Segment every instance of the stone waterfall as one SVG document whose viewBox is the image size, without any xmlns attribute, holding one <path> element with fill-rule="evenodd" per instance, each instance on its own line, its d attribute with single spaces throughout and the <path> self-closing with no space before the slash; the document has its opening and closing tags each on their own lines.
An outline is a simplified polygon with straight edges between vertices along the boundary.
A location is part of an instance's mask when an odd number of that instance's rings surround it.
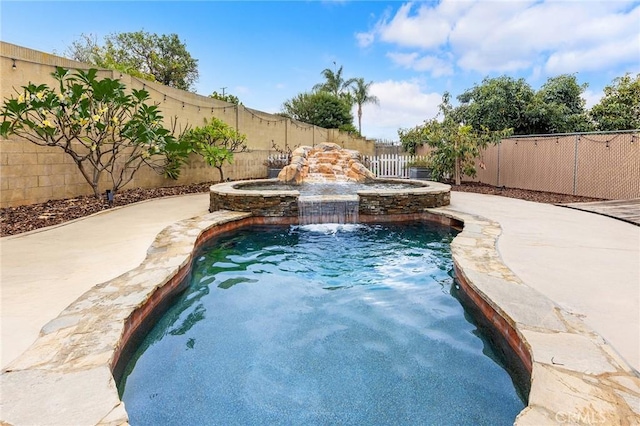
<svg viewBox="0 0 640 426">
<path fill-rule="evenodd" d="M 360 162 L 360 155 L 357 151 L 344 149 L 333 143 L 323 143 L 314 147 L 302 146 L 293 151 L 291 163 L 280 172 L 278 179 L 282 182 L 308 185 L 321 184 L 328 186 L 335 183 L 334 190 L 331 194 L 302 196 L 298 197 L 299 217 L 300 225 L 320 223 L 358 223 L 359 200 L 355 189 L 351 188 L 349 183 L 361 183 L 375 180 L 375 175 Z"/>
<path fill-rule="evenodd" d="M 322 143 L 314 147 L 304 146 L 296 148 L 292 153 L 291 163 L 280 172 L 278 179 L 283 182 L 300 184 L 304 183 L 333 182 L 356 182 L 365 183 L 375 180 L 375 175 L 360 162 L 360 155 L 358 151 L 345 149 L 334 143 Z"/>
</svg>

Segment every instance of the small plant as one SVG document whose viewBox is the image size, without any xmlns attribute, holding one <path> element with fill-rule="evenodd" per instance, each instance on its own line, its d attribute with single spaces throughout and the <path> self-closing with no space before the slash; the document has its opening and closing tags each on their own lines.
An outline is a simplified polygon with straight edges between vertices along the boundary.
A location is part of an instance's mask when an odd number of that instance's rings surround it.
<svg viewBox="0 0 640 426">
<path fill-rule="evenodd" d="M 206 163 L 218 170 L 219 174 L 220 182 L 224 181 L 223 166 L 225 163 L 232 164 L 234 153 L 239 152 L 244 152 L 247 150 L 246 141 L 246 135 L 241 134 L 219 119 L 212 117 L 208 120 L 204 120 L 204 126 L 190 129 L 183 134 L 180 139 L 181 143 L 186 144 L 188 151 L 195 153 L 203 158 Z"/>
<path fill-rule="evenodd" d="M 165 177 L 175 180 L 179 179 L 183 166 L 187 164 L 189 155 L 193 150 L 189 142 L 185 140 L 185 135 L 191 130 L 191 126 L 187 124 L 184 128 L 181 126 L 178 132 L 178 116 L 174 116 L 171 120 L 171 135 L 175 138 L 167 144 L 165 152 L 165 160 L 163 168 L 163 173 Z"/>
<path fill-rule="evenodd" d="M 292 150 L 290 146 L 285 146 L 285 148 L 280 148 L 272 139 L 272 149 L 278 153 L 270 156 L 262 163 L 267 167 L 273 169 L 281 169 L 290 164 L 292 157 Z M 296 148 L 297 146 L 292 147 Z"/>
<path fill-rule="evenodd" d="M 430 168 L 432 167 L 432 161 L 430 157 L 419 157 L 407 163 L 408 168 L 409 167 Z"/>
<path fill-rule="evenodd" d="M 288 165 L 290 163 L 290 159 L 278 156 L 271 155 L 262 163 L 269 168 L 274 169 L 281 169 Z"/>
</svg>

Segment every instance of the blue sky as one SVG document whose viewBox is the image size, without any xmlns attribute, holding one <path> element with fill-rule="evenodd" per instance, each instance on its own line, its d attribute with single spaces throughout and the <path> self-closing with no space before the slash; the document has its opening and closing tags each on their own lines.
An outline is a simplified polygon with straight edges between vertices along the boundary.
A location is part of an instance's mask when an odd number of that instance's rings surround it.
<svg viewBox="0 0 640 426">
<path fill-rule="evenodd" d="M 412 127 L 435 115 L 443 93 L 447 90 L 455 97 L 484 78 L 505 75 L 525 79 L 536 90 L 550 77 L 565 73 L 576 74 L 579 82 L 590 84 L 584 96 L 589 107 L 602 97 L 602 89 L 618 76 L 640 73 L 640 1 L 524 1 L 444 1 L 432 2 L 360 1 L 228 1 L 185 1 L 35 2 L 2 0 L 0 37 L 4 41 L 46 52 L 62 54 L 68 46 L 82 34 L 95 34 L 101 41 L 107 34 L 142 30 L 160 34 L 176 33 L 199 62 L 200 77 L 195 90 L 203 95 L 222 90 L 237 95 L 246 106 L 268 112 L 280 112 L 282 103 L 322 81 L 321 70 L 343 65 L 345 77 L 361 77 L 374 82 L 370 91 L 380 99 L 380 106 L 367 105 L 363 113 L 363 134 L 370 138 L 397 139 L 397 129 Z"/>
</svg>

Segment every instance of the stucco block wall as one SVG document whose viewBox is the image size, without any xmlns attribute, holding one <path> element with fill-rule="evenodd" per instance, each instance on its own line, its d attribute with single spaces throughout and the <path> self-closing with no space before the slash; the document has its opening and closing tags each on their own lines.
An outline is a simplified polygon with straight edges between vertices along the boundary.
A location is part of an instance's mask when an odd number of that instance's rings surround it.
<svg viewBox="0 0 640 426">
<path fill-rule="evenodd" d="M 323 142 L 335 142 L 346 148 L 355 149 L 366 155 L 375 154 L 375 142 L 361 138 L 356 138 L 342 132 L 322 128 L 253 109 L 242 105 L 238 106 L 207 97 L 139 79 L 113 70 L 101 70 L 98 76 L 119 79 L 130 89 L 144 89 L 148 91 L 152 102 L 157 104 L 163 113 L 166 127 L 175 126 L 178 133 L 184 129 L 203 125 L 205 119 L 216 117 L 247 136 L 248 152 L 235 153 L 233 165 L 224 165 L 224 177 L 232 180 L 267 177 L 267 169 L 263 163 L 270 153 L 275 153 L 272 149 L 273 142 L 281 149 L 303 145 L 313 145 Z M 71 159 L 58 148 L 41 147 L 20 138 L 11 136 L 8 140 L 0 139 L 0 207 L 15 206 L 91 194 L 92 191 Z M 3 100 L 17 95 L 17 90 L 31 82 L 55 87 L 55 80 L 50 76 L 57 66 L 72 69 L 90 69 L 89 65 L 0 41 L 0 91 Z M 176 180 L 167 179 L 147 168 L 140 169 L 125 188 L 171 186 L 219 180 L 218 171 L 210 167 L 194 155 L 182 170 L 180 178 Z M 103 191 L 110 187 L 106 178 L 100 183 Z"/>
</svg>

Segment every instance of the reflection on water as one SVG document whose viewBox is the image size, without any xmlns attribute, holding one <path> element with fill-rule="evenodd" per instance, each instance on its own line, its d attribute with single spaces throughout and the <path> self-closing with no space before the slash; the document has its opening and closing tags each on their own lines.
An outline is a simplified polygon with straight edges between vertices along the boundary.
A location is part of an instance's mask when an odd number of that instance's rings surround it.
<svg viewBox="0 0 640 426">
<path fill-rule="evenodd" d="M 191 286 L 151 331 L 130 364 L 122 394 L 132 425 L 187 424 L 511 424 L 523 406 L 506 372 L 497 362 L 493 352 L 451 293 L 453 282 L 449 244 L 456 231 L 424 223 L 405 225 L 312 225 L 288 227 L 251 227 L 213 241 L 195 260 Z"/>
</svg>

